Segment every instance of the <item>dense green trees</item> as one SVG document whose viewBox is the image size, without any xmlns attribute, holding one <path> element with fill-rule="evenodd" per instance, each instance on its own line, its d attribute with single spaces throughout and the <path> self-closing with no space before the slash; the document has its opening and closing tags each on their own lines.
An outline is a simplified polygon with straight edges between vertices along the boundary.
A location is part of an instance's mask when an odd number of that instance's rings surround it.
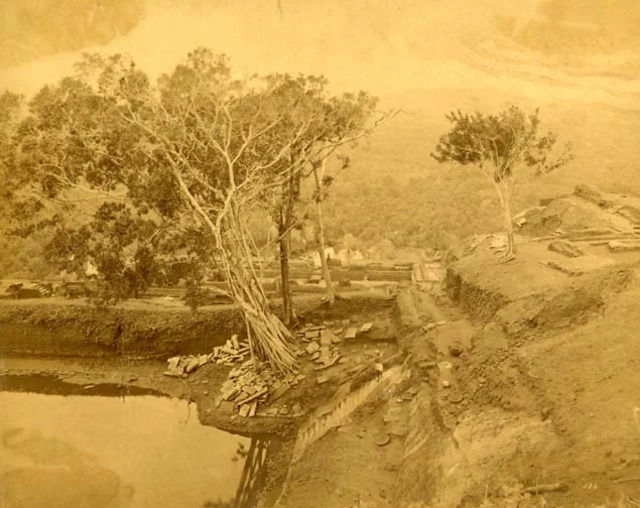
<svg viewBox="0 0 640 508">
<path fill-rule="evenodd" d="M 300 194 L 300 182 L 341 146 L 367 133 L 375 110 L 375 100 L 366 94 L 331 97 L 322 78 L 273 76 L 236 80 L 225 58 L 199 48 L 155 85 L 131 60 L 118 54 L 108 58 L 90 55 L 79 64 L 77 75 L 45 87 L 28 103 L 28 114 L 11 133 L 3 175 L 13 206 L 11 215 L 14 231 L 26 236 L 47 226 L 55 231 L 47 249 L 47 258 L 68 271 L 82 272 L 89 259 L 96 265 L 110 296 L 132 296 L 155 282 L 174 280 L 179 276 L 197 278 L 213 266 L 223 271 L 232 296 L 242 309 L 254 357 L 268 361 L 275 370 L 290 371 L 296 363 L 287 346 L 289 331 L 273 314 L 259 280 L 256 244 L 249 229 L 252 212 L 270 207 L 277 224 L 282 259 L 288 260 L 287 237 L 296 220 L 295 206 Z"/>
</svg>

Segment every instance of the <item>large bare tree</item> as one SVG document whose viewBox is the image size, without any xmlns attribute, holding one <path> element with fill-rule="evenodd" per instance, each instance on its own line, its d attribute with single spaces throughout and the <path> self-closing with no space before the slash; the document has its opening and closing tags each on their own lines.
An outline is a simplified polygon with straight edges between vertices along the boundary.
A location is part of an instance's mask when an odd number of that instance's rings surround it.
<svg viewBox="0 0 640 508">
<path fill-rule="evenodd" d="M 156 87 L 129 59 L 118 55 L 105 59 L 95 56 L 84 59 L 78 76 L 44 88 L 30 104 L 30 113 L 19 128 L 16 165 L 21 176 L 16 183 L 17 195 L 31 197 L 22 201 L 36 207 L 41 200 L 62 200 L 71 191 L 84 191 L 102 198 L 100 221 L 95 215 L 92 228 L 82 230 L 90 236 L 106 223 L 113 225 L 122 214 L 131 218 L 128 225 L 144 221 L 146 228 L 117 228 L 133 235 L 129 244 L 167 250 L 207 251 L 210 259 L 224 272 L 232 297 L 240 307 L 245 320 L 253 355 L 281 373 L 295 369 L 295 360 L 288 346 L 291 334 L 271 310 L 256 269 L 254 244 L 247 228 L 246 212 L 268 192 L 281 188 L 298 165 L 291 155 L 292 147 L 301 140 L 311 123 L 297 120 L 297 106 L 276 85 L 264 79 L 237 81 L 232 75 L 225 59 L 205 50 L 196 50 L 171 73 L 161 77 Z M 66 242 L 69 249 L 84 242 Z M 125 207 L 113 213 L 116 202 Z"/>
</svg>

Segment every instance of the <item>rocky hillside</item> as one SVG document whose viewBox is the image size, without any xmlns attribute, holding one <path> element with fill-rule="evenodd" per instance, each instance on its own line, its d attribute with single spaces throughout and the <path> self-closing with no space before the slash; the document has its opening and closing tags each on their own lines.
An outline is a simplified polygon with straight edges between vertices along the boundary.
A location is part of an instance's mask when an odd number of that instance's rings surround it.
<svg viewBox="0 0 640 508">
<path fill-rule="evenodd" d="M 62 52 L 74 51 L 90 46 L 106 44 L 116 37 L 127 33 L 140 22 L 144 13 L 144 0 L 78 0 L 59 2 L 52 0 L 27 0 L 19 1 L 3 0 L 1 4 L 2 16 L 0 20 L 0 67 L 7 67 L 29 62 L 39 58 Z"/>
</svg>

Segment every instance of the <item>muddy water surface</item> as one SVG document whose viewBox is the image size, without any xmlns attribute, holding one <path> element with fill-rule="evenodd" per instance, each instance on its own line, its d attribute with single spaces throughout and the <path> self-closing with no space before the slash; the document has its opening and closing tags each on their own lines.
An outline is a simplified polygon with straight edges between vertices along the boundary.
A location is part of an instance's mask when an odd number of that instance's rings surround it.
<svg viewBox="0 0 640 508">
<path fill-rule="evenodd" d="M 6 507 L 152 507 L 181 508 L 215 506 L 215 502 L 231 503 L 236 493 L 245 461 L 238 451 L 239 447 L 249 448 L 250 440 L 199 424 L 194 407 L 189 408 L 185 401 L 149 396 L 131 396 L 123 397 L 46 395 L 30 393 L 0 392 L 0 499 Z"/>
</svg>

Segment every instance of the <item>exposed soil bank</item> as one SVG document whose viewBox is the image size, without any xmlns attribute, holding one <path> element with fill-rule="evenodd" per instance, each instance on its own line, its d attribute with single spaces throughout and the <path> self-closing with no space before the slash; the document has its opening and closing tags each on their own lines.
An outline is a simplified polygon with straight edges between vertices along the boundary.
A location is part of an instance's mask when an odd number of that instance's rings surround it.
<svg viewBox="0 0 640 508">
<path fill-rule="evenodd" d="M 549 273 L 553 270 L 541 268 L 537 258 L 539 245 L 522 245 L 523 256 L 507 264 L 503 264 L 490 253 L 479 250 L 474 257 L 461 260 L 448 268 L 446 282 L 449 296 L 456 303 L 477 323 L 486 323 L 495 320 L 506 333 L 517 340 L 533 333 L 538 335 L 569 326 L 587 322 L 590 318 L 603 312 L 609 297 L 628 288 L 635 276 L 636 262 L 598 266 L 574 278 L 561 273 Z M 495 277 L 489 277 L 487 273 L 492 273 Z"/>
<path fill-rule="evenodd" d="M 111 396 L 150 395 L 180 398 L 189 400 L 188 385 L 162 375 L 165 368 L 165 362 L 149 360 L 134 361 L 121 358 L 90 358 L 86 357 L 70 358 L 31 357 L 5 357 L 0 360 L 0 386 L 2 390 L 64 395 L 100 395 Z"/>
<path fill-rule="evenodd" d="M 418 328 L 402 337 L 403 346 L 410 351 L 416 395 L 410 403 L 394 500 L 390 505 L 441 508 L 490 506 L 497 507 L 631 507 L 640 494 L 640 409 L 636 394 L 640 393 L 640 346 L 635 329 L 640 321 L 640 282 L 625 270 L 602 272 L 572 283 L 559 294 L 582 300 L 587 287 L 599 295 L 598 310 L 563 304 L 564 299 L 550 298 L 559 314 L 547 324 L 539 325 L 541 335 L 505 331 L 501 319 L 489 322 L 462 320 L 446 306 L 442 308 L 449 318 L 440 326 Z M 420 301 L 414 296 L 415 313 L 419 313 Z M 373 506 L 390 506 L 380 501 Z"/>
<path fill-rule="evenodd" d="M 243 326 L 241 316 L 237 309 L 230 306 L 192 313 L 180 310 L 159 310 L 115 307 L 101 308 L 82 303 L 66 304 L 54 301 L 18 302 L 3 301 L 0 305 L 0 331 L 1 351 L 3 355 L 41 355 L 85 357 L 113 356 L 118 355 L 137 357 L 159 357 L 181 352 L 209 350 L 215 345 L 223 343 L 231 332 Z"/>
<path fill-rule="evenodd" d="M 581 203 L 578 198 L 549 203 L 545 213 L 529 217 L 528 228 L 536 234 L 557 232 L 546 238 L 519 238 L 518 258 L 507 261 L 502 255 L 500 234 L 471 239 L 456 253 L 448 267 L 446 286 L 449 297 L 464 311 L 467 319 L 461 319 L 444 301 L 432 298 L 447 315 L 441 326 L 407 327 L 402 346 L 411 353 L 417 394 L 411 402 L 395 501 L 397 506 L 441 508 L 466 507 L 634 507 L 640 497 L 640 343 L 637 330 L 640 317 L 640 255 L 616 250 L 584 227 L 589 225 L 614 226 L 629 235 L 634 224 L 619 222 L 619 210 L 597 203 Z M 428 321 L 416 317 L 433 313 L 431 302 L 425 307 L 418 291 L 399 297 L 406 324 Z M 580 253 L 574 257 L 557 251 L 550 245 L 563 235 L 557 227 L 581 239 L 564 243 Z"/>
<path fill-rule="evenodd" d="M 222 305 L 206 307 L 194 312 L 183 306 L 165 306 L 151 302 L 126 302 L 118 306 L 101 308 L 78 301 L 72 301 L 56 298 L 20 301 L 0 300 L 0 355 L 25 355 L 81 357 L 97 357 L 162 358 L 176 354 L 186 354 L 210 352 L 214 346 L 222 345 L 232 333 L 244 334 L 244 322 L 238 308 L 232 305 Z M 382 292 L 366 292 L 346 293 L 339 305 L 324 312 L 327 316 L 357 312 L 364 312 L 384 306 L 387 296 Z M 296 298 L 297 312 L 302 319 L 310 319 L 317 315 L 322 295 L 307 295 Z M 274 310 L 279 311 L 279 306 L 276 301 Z"/>
</svg>

